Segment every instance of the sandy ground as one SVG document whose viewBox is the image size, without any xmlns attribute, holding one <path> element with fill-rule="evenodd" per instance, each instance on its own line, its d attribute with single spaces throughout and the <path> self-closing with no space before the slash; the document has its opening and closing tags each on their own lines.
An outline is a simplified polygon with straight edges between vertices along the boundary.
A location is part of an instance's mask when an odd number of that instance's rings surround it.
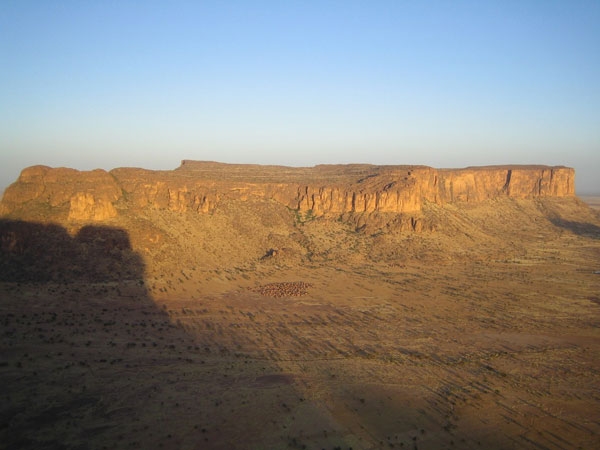
<svg viewBox="0 0 600 450">
<path fill-rule="evenodd" d="M 137 282 L 61 284 L 29 284 L 3 283 L 0 288 L 1 351 L 0 448 L 19 448 L 344 449 L 416 448 L 507 449 L 597 449 L 600 442 L 600 263 L 600 235 L 566 232 L 531 240 L 520 258 L 497 260 L 469 258 L 432 262 L 415 259 L 408 264 L 318 263 L 296 267 L 262 266 L 250 273 L 220 274 L 211 273 L 179 280 L 179 290 L 165 292 L 148 280 L 144 287 Z M 273 298 L 254 291 L 261 284 L 300 281 L 311 284 L 305 296 Z"/>
</svg>

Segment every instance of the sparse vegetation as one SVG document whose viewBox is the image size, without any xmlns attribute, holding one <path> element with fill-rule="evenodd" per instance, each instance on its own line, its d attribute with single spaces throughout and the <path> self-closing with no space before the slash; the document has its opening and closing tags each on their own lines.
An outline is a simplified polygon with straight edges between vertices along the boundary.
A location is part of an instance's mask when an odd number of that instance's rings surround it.
<svg viewBox="0 0 600 450">
<path fill-rule="evenodd" d="M 497 199 L 476 204 L 428 205 L 420 218 L 423 229 L 415 233 L 416 221 L 387 215 L 338 215 L 317 219 L 311 210 L 300 215 L 275 201 L 231 197 L 211 206 L 210 213 L 171 211 L 168 205 L 133 206 L 135 194 L 120 199 L 120 211 L 132 211 L 90 228 L 71 224 L 3 223 L 0 301 L 0 383 L 2 387 L 0 442 L 8 448 L 92 447 L 121 448 L 286 448 L 456 448 L 557 447 L 592 448 L 600 433 L 598 409 L 598 344 L 593 338 L 598 328 L 598 216 L 572 199 Z M 62 217 L 53 208 L 36 209 L 35 201 L 24 215 L 51 212 L 55 221 Z M 377 180 L 361 167 L 361 187 Z"/>
</svg>

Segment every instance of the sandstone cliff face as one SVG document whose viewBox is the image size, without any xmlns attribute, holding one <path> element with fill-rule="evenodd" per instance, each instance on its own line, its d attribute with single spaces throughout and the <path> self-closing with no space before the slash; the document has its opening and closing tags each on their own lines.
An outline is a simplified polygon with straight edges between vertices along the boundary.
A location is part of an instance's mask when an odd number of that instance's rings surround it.
<svg viewBox="0 0 600 450">
<path fill-rule="evenodd" d="M 298 190 L 298 208 L 301 212 L 310 210 L 316 215 L 336 215 L 350 212 L 355 213 L 415 213 L 421 210 L 424 202 L 439 204 L 459 202 L 478 202 L 503 196 L 515 198 L 558 197 L 574 196 L 574 170 L 566 167 L 485 167 L 461 169 L 435 169 L 423 167 L 409 168 L 400 170 L 390 167 L 376 171 L 367 178 L 349 186 L 338 187 L 316 186 L 303 186 Z"/>
<path fill-rule="evenodd" d="M 0 207 L 0 214 L 5 215 L 42 205 L 52 208 L 66 208 L 68 212 L 68 220 L 77 221 L 102 221 L 116 216 L 117 212 L 113 204 L 121 198 L 122 192 L 115 179 L 105 170 L 81 171 L 64 168 L 51 168 L 44 166 L 33 166 L 22 171 L 18 180 L 5 191 Z"/>
<path fill-rule="evenodd" d="M 439 170 L 441 183 L 440 192 L 444 202 L 465 201 L 479 201 L 504 195 L 515 198 L 554 197 L 574 196 L 574 169 L 561 167 L 527 166 L 509 166 L 505 167 L 480 167 L 455 170 Z"/>
<path fill-rule="evenodd" d="M 0 205 L 0 214 L 8 215 L 41 205 L 64 210 L 67 221 L 103 221 L 117 216 L 119 210 L 140 210 L 145 208 L 202 214 L 212 212 L 224 202 L 253 200 L 276 202 L 300 213 L 313 216 L 338 217 L 349 214 L 388 213 L 414 215 L 420 212 L 426 202 L 438 204 L 461 202 L 478 202 L 501 197 L 524 198 L 574 196 L 574 169 L 565 167 L 531 166 L 498 166 L 457 169 L 438 169 L 422 166 L 380 166 L 360 165 L 318 166 L 310 168 L 297 168 L 270 166 L 236 165 L 184 161 L 181 167 L 173 171 L 153 171 L 129 168 L 83 172 L 70 169 L 35 166 L 24 170 L 18 180 L 7 189 Z M 413 229 L 420 227 L 413 218 Z"/>
</svg>

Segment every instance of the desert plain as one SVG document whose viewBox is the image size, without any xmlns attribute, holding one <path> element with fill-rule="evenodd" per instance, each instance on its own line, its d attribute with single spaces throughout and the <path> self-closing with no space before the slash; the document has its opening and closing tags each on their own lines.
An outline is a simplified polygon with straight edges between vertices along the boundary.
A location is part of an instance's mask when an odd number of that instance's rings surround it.
<svg viewBox="0 0 600 450">
<path fill-rule="evenodd" d="M 570 172 L 563 168 L 515 167 L 432 172 L 427 168 L 338 166 L 303 171 L 187 162 L 187 167 L 164 173 L 127 169 L 98 173 L 36 167 L 26 172 L 7 190 L 2 201 L 0 281 L 0 387 L 0 448 L 79 449 L 153 448 L 176 449 L 587 449 L 600 448 L 600 214 L 575 196 Z"/>
</svg>

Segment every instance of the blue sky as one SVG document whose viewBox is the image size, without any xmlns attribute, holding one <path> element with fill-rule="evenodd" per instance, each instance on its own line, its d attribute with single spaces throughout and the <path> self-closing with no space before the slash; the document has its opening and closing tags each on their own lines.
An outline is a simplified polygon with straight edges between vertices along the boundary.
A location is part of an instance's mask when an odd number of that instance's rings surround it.
<svg viewBox="0 0 600 450">
<path fill-rule="evenodd" d="M 438 167 L 496 164 L 544 164 L 576 167 L 578 192 L 600 192 L 600 1 L 259 1 L 200 2 L 54 1 L 2 0 L 0 10 L 0 188 L 14 181 L 23 167 L 38 164 L 86 169 L 128 166 L 164 169 L 177 168 L 181 159 L 310 166 L 321 163 L 423 164 Z"/>
</svg>

